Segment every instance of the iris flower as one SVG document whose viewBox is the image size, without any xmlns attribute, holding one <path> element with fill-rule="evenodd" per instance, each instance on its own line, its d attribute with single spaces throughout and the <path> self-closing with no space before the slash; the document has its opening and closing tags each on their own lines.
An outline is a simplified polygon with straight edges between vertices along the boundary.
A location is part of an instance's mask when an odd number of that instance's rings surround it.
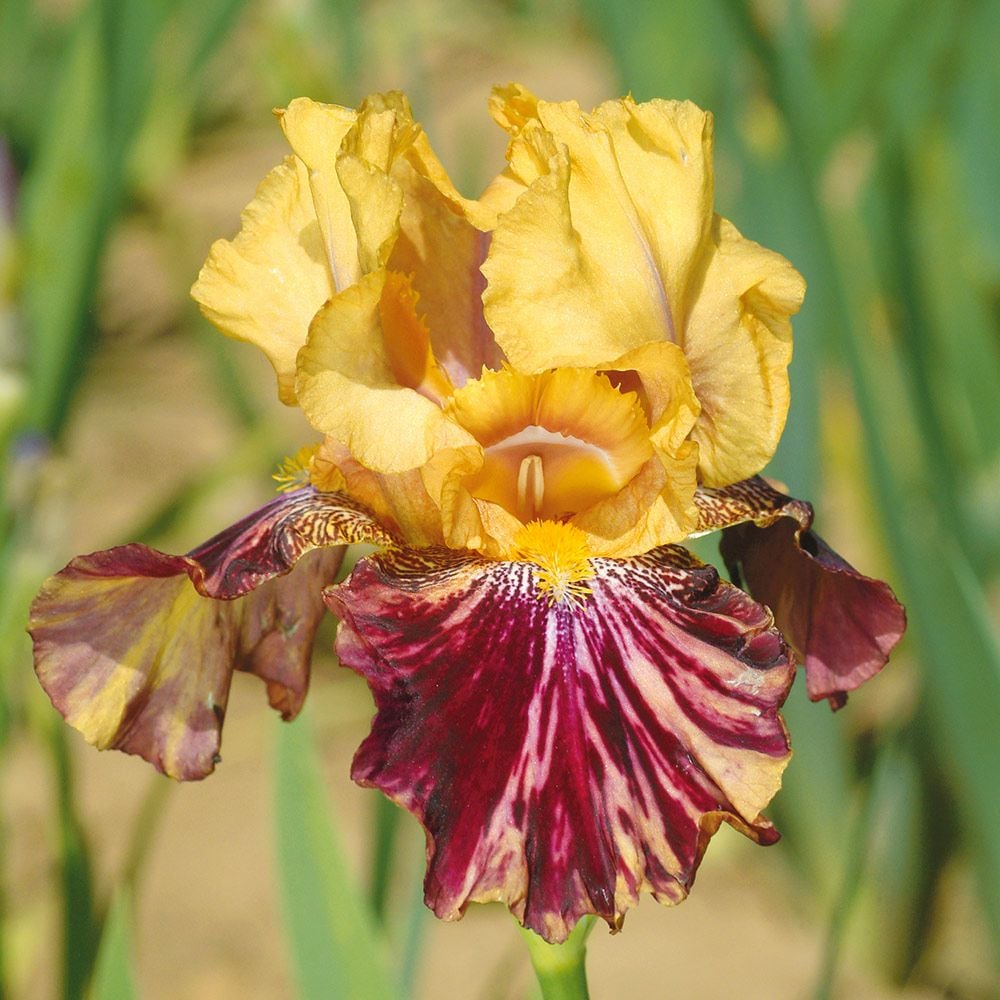
<svg viewBox="0 0 1000 1000">
<path fill-rule="evenodd" d="M 234 240 L 215 243 L 192 293 L 221 332 L 259 346 L 273 365 L 282 402 L 300 407 L 320 439 L 281 468 L 282 492 L 258 511 L 181 557 L 133 544 L 77 558 L 44 585 L 31 612 L 37 674 L 55 706 L 93 745 L 136 753 L 176 780 L 203 778 L 214 769 L 233 671 L 256 674 L 285 720 L 297 715 L 306 693 L 313 636 L 326 608 L 340 618 L 336 653 L 368 682 L 378 711 L 351 769 L 355 782 L 377 788 L 418 817 L 427 835 L 426 902 L 441 919 L 457 919 L 472 901 L 502 900 L 525 926 L 557 943 L 584 914 L 597 914 L 616 930 L 644 889 L 668 904 L 685 899 L 709 840 L 723 821 L 762 845 L 779 837 L 762 812 L 777 791 L 791 751 L 780 709 L 800 663 L 811 698 L 840 706 L 852 690 L 880 670 L 905 627 L 903 612 L 887 585 L 859 574 L 811 531 L 812 509 L 759 477 L 780 439 L 789 402 L 790 320 L 804 296 L 804 280 L 782 256 L 751 241 L 713 211 L 712 118 L 690 102 L 612 100 L 585 114 L 576 103 L 547 103 L 514 85 L 493 92 L 490 112 L 509 137 L 506 166 L 478 200 L 465 199 L 452 185 L 401 94 L 374 95 L 353 110 L 298 99 L 277 115 L 292 152 L 261 184 Z M 719 529 L 733 584 L 681 546 L 686 539 Z M 375 545 L 344 582 L 333 583 L 347 543 Z"/>
</svg>

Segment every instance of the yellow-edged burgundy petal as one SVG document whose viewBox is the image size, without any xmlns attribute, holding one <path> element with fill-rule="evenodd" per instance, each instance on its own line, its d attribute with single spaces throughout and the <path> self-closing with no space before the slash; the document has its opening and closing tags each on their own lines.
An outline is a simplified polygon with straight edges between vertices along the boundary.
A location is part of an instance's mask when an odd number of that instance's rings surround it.
<svg viewBox="0 0 1000 1000">
<path fill-rule="evenodd" d="M 595 912 L 616 929 L 643 889 L 672 904 L 686 897 L 708 841 L 724 820 L 759 843 L 772 843 L 778 834 L 760 813 L 774 795 L 790 753 L 779 711 L 794 669 L 768 612 L 681 549 L 667 546 L 631 560 L 592 560 L 578 590 L 569 581 L 557 594 L 536 562 L 494 562 L 446 550 L 393 551 L 361 561 L 348 581 L 327 591 L 328 604 L 342 620 L 337 646 L 341 661 L 366 677 L 379 708 L 370 734 L 354 758 L 354 780 L 377 787 L 421 819 L 428 836 L 427 903 L 439 917 L 455 920 L 471 901 L 503 901 L 526 926 L 553 942 L 563 940 L 581 915 Z"/>
<path fill-rule="evenodd" d="M 310 194 L 308 173 L 302 163 L 291 156 L 269 173 L 241 217 L 241 230 L 234 240 L 217 240 L 191 291 L 205 316 L 226 335 L 254 344 L 264 352 L 277 373 L 279 397 L 287 404 L 294 405 L 295 356 L 305 341 L 312 315 L 335 290 L 322 237 Z"/>
<path fill-rule="evenodd" d="M 162 772 L 180 780 L 202 778 L 214 770 L 233 670 L 254 673 L 267 683 L 269 702 L 288 719 L 298 713 L 307 689 L 313 638 L 324 609 L 320 590 L 335 577 L 345 543 L 357 541 L 388 542 L 388 536 L 354 501 L 306 488 L 280 497 L 185 556 L 171 556 L 142 545 L 130 545 L 77 558 L 45 584 L 33 604 L 29 627 L 34 640 L 36 673 L 56 708 L 90 742 L 102 749 L 112 747 L 142 756 Z"/>
<path fill-rule="evenodd" d="M 887 583 L 861 575 L 811 530 L 813 511 L 811 505 L 782 494 L 758 477 L 720 489 L 699 489 L 695 499 L 699 510 L 701 531 L 724 529 L 720 549 L 734 581 L 772 608 L 778 625 L 804 665 L 809 696 L 814 701 L 827 699 L 835 710 L 843 706 L 849 693 L 881 670 L 906 628 L 905 612 Z"/>
</svg>

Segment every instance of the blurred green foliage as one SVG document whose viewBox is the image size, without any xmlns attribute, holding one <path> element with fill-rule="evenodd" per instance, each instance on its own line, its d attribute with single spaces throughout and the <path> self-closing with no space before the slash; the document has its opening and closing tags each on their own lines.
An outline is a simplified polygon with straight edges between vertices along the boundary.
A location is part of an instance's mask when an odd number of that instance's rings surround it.
<svg viewBox="0 0 1000 1000">
<path fill-rule="evenodd" d="M 833 995 L 841 950 L 852 940 L 851 928 L 878 927 L 880 950 L 870 958 L 889 982 L 926 981 L 925 954 L 947 872 L 970 864 L 995 947 L 1000 953 L 1000 652 L 996 624 L 1000 595 L 1000 65 L 1000 6 L 987 0 L 829 0 L 709 0 L 695 4 L 596 0 L 444 5 L 399 21 L 389 45 L 383 6 L 332 0 L 285 4 L 149 0 L 86 0 L 77 4 L 5 0 L 0 9 L 0 525 L 0 754 L 16 733 L 45 743 L 56 788 L 53 847 L 64 902 L 62 995 L 127 996 L 132 986 L 129 899 L 141 890 L 136 850 L 111 894 L 96 885 L 62 724 L 32 708 L 23 627 L 30 595 L 59 561 L 44 533 L 46 477 L 73 424 L 75 402 L 104 336 L 97 306 L 110 240 L 124 219 L 161 209 L 169 183 L 199 142 L 246 114 L 301 94 L 351 103 L 382 83 L 379 59 L 394 44 L 407 53 L 407 83 L 419 111 L 428 94 L 435 16 L 466 30 L 479 15 L 507 41 L 535 38 L 573 31 L 603 46 L 623 93 L 691 98 L 716 113 L 718 208 L 758 241 L 783 251 L 810 280 L 806 306 L 797 320 L 790 427 L 771 471 L 827 515 L 838 508 L 823 497 L 862 496 L 835 525 L 841 552 L 874 538 L 911 617 L 910 635 L 898 659 L 918 664 L 907 693 L 880 711 L 877 690 L 859 693 L 860 723 L 817 710 L 796 690 L 787 708 L 797 756 L 776 804 L 813 917 L 830 925 L 816 996 Z M 377 962 L 396 814 L 378 809 L 372 905 L 356 896 L 357 919 L 343 924 L 331 899 L 354 888 L 341 859 L 314 841 L 330 831 L 302 733 L 284 738 L 276 762 L 288 924 L 304 997 L 311 977 L 346 968 L 345 995 L 385 995 L 398 974 Z M 205 364 L 265 469 L 272 443 L 224 354 L 205 352 Z M 232 471 L 223 464 L 137 523 L 136 537 L 155 539 Z M 11 914 L 0 919 L 1 993 L 34 960 L 3 947 Z M 411 932 L 401 990 L 409 992 L 419 935 Z M 156 808 L 143 812 L 141 843 L 147 843 Z M 466 149 L 461 164 L 478 173 L 479 153 Z M 308 832 L 299 856 L 288 848 L 300 828 Z"/>
</svg>

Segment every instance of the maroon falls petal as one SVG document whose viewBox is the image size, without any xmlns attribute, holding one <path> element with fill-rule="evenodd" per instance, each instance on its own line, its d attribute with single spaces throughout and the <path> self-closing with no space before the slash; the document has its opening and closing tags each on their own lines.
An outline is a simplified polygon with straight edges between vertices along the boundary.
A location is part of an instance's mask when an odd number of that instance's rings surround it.
<svg viewBox="0 0 1000 1000">
<path fill-rule="evenodd" d="M 696 497 L 704 529 L 724 527 L 720 550 L 735 582 L 745 584 L 750 593 L 773 610 L 775 621 L 805 666 L 808 695 L 813 701 L 827 699 L 835 710 L 846 702 L 847 694 L 880 671 L 906 628 L 905 612 L 887 583 L 860 574 L 811 530 L 813 512 L 810 504 L 787 497 L 758 477 L 718 490 L 700 490 Z"/>
<path fill-rule="evenodd" d="M 112 747 L 142 756 L 162 772 L 180 780 L 204 778 L 217 764 L 221 731 L 233 670 L 245 670 L 265 680 L 271 705 L 289 719 L 299 711 L 307 689 L 312 641 L 325 608 L 321 590 L 336 576 L 345 543 L 362 540 L 381 541 L 386 537 L 370 517 L 345 498 L 308 489 L 280 497 L 185 556 L 172 556 L 136 543 L 74 559 L 65 569 L 47 581 L 33 603 L 29 627 L 34 640 L 36 674 L 57 709 L 90 742 L 102 749 Z"/>
<path fill-rule="evenodd" d="M 582 914 L 597 913 L 616 930 L 643 888 L 670 904 L 685 899 L 708 841 L 724 820 L 759 843 L 773 843 L 778 833 L 760 813 L 777 789 L 790 753 L 780 710 L 795 670 L 769 612 L 679 547 L 665 547 L 633 559 L 592 559 L 588 595 L 555 600 L 541 590 L 535 566 L 525 562 L 492 562 L 444 550 L 392 551 L 360 561 L 349 580 L 326 591 L 330 608 L 342 618 L 337 649 L 343 663 L 367 677 L 378 707 L 372 730 L 354 758 L 353 778 L 380 789 L 420 818 L 428 834 L 427 904 L 443 919 L 458 919 L 470 901 L 503 900 L 523 923 L 550 941 L 562 941 Z"/>
</svg>

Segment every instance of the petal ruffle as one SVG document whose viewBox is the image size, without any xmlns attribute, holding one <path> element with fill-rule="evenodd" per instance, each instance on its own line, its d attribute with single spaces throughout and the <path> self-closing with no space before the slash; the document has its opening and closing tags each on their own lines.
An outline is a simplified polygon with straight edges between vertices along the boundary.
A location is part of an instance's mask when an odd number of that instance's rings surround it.
<svg viewBox="0 0 1000 1000">
<path fill-rule="evenodd" d="M 604 104 L 588 115 L 577 104 L 540 102 L 521 87 L 497 91 L 490 110 L 512 136 L 508 155 L 513 173 L 528 187 L 511 210 L 501 215 L 484 268 L 488 284 L 484 297 L 487 318 L 510 362 L 529 373 L 561 365 L 598 366 L 650 341 L 680 340 L 696 268 L 712 217 L 711 117 L 688 102 L 654 101 L 639 105 L 629 98 Z"/>
<path fill-rule="evenodd" d="M 342 620 L 337 646 L 342 662 L 367 677 L 379 711 L 353 765 L 354 779 L 378 788 L 419 817 L 428 834 L 427 904 L 443 919 L 457 919 L 471 901 L 503 900 L 523 923 L 551 941 L 563 940 L 582 914 L 597 913 L 616 929 L 644 888 L 666 903 L 684 899 L 708 842 L 723 819 L 759 843 L 773 843 L 778 833 L 760 813 L 776 791 L 790 752 L 779 712 L 795 668 L 768 611 L 678 547 L 665 547 L 629 560 L 593 559 L 586 600 L 549 601 L 540 595 L 535 566 L 525 562 L 494 562 L 443 550 L 395 551 L 361 561 L 348 582 L 326 590 L 329 605 Z"/>
<path fill-rule="evenodd" d="M 142 756 L 162 772 L 180 780 L 202 778 L 214 770 L 233 670 L 255 673 L 267 684 L 269 702 L 287 719 L 297 714 L 307 691 L 312 641 L 324 610 L 321 592 L 338 571 L 344 544 L 356 541 L 388 541 L 381 529 L 354 502 L 307 488 L 277 499 L 185 556 L 172 556 L 136 543 L 78 558 L 45 583 L 33 605 L 29 627 L 34 640 L 36 673 L 55 706 L 87 740 L 102 749 L 112 747 Z"/>
<path fill-rule="evenodd" d="M 845 703 L 847 694 L 880 671 L 906 628 L 905 611 L 887 584 L 860 574 L 811 530 L 813 513 L 811 505 L 778 492 L 759 476 L 718 490 L 700 489 L 696 495 L 703 531 L 724 528 L 720 549 L 735 583 L 743 582 L 754 597 L 771 607 L 777 623 L 805 666 L 808 695 L 814 701 L 828 699 L 834 710 Z"/>
<path fill-rule="evenodd" d="M 587 115 L 574 103 L 549 104 L 515 86 L 495 92 L 490 110 L 511 136 L 505 185 L 522 190 L 512 207 L 500 216 L 483 270 L 488 280 L 484 298 L 486 316 L 509 360 L 529 373 L 558 365 L 611 367 L 614 359 L 649 344 L 671 341 L 683 349 L 701 410 L 691 436 L 700 447 L 699 480 L 709 485 L 725 485 L 758 472 L 773 455 L 788 409 L 787 367 L 791 356 L 790 316 L 798 310 L 804 294 L 804 280 L 783 257 L 748 240 L 712 210 L 712 118 L 688 102 L 609 101 Z"/>
<path fill-rule="evenodd" d="M 483 368 L 499 369 L 503 356 L 484 317 L 482 299 L 486 281 L 481 270 L 490 242 L 490 234 L 477 227 L 473 221 L 479 214 L 473 204 L 449 194 L 443 171 L 434 171 L 430 178 L 421 171 L 431 169 L 429 164 L 421 162 L 418 168 L 396 172 L 404 193 L 399 235 L 389 260 L 389 268 L 412 277 L 413 287 L 419 296 L 420 311 L 427 324 L 435 357 L 456 387 L 481 376 Z"/>
<path fill-rule="evenodd" d="M 341 144 L 358 119 L 355 111 L 335 105 L 319 103 L 306 98 L 299 98 L 292 101 L 287 108 L 276 111 L 283 133 L 308 177 L 314 210 L 332 280 L 332 291 L 339 291 L 355 283 L 361 276 L 358 259 L 358 240 L 351 214 L 350 204 L 337 176 L 336 165 Z"/>
<path fill-rule="evenodd" d="M 294 406 L 295 357 L 305 340 L 312 316 L 335 290 L 322 234 L 312 202 L 307 169 L 300 160 L 290 156 L 267 175 L 241 217 L 241 230 L 234 240 L 216 240 L 191 292 L 207 319 L 228 336 L 254 344 L 264 352 L 276 372 L 281 401 Z"/>
<path fill-rule="evenodd" d="M 679 340 L 687 358 L 701 411 L 692 436 L 700 446 L 699 479 L 711 487 L 737 482 L 760 471 L 772 457 L 785 424 L 789 403 L 788 365 L 792 355 L 791 316 L 797 312 L 805 295 L 804 279 L 784 257 L 745 238 L 730 222 L 716 215 L 704 264 L 704 274 Z"/>
<path fill-rule="evenodd" d="M 386 297 L 398 298 L 403 288 L 392 273 L 380 268 L 329 301 L 318 313 L 310 329 L 308 344 L 299 352 L 296 391 L 299 403 L 311 424 L 318 430 L 339 440 L 363 466 L 380 473 L 398 473 L 423 466 L 439 449 L 477 446 L 473 438 L 445 415 L 426 387 L 400 384 L 405 375 L 397 347 L 413 333 L 410 323 L 400 330 L 401 319 L 408 314 L 403 308 L 386 308 Z"/>
</svg>

